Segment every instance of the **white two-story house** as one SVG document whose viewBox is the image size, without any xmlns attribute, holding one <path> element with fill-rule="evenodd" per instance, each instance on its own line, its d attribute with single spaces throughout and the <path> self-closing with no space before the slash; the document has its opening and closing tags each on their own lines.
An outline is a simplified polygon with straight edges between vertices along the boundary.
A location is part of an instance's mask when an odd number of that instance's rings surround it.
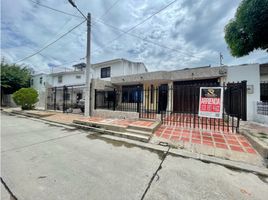
<svg viewBox="0 0 268 200">
<path fill-rule="evenodd" d="M 94 64 L 92 66 L 93 73 L 92 78 L 96 79 L 100 79 L 108 81 L 112 80 L 111 79 L 111 77 L 115 77 L 120 76 L 137 74 L 144 73 L 148 72 L 147 68 L 145 67 L 144 63 L 140 62 L 134 62 L 124 59 L 113 59 L 115 60 L 111 60 Z"/>
<path fill-rule="evenodd" d="M 51 105 L 49 109 L 55 108 L 62 109 L 63 98 L 66 98 L 68 104 L 77 104 L 78 101 L 84 97 L 86 70 L 86 63 L 80 63 L 73 66 L 73 70 L 47 74 L 43 73 L 37 74 L 32 76 L 31 86 L 37 90 L 39 94 L 39 101 L 36 106 L 37 107 L 42 109 L 46 108 L 48 103 Z M 91 79 L 99 79 L 103 80 L 110 81 L 112 77 L 137 74 L 141 73 L 145 73 L 148 71 L 143 62 L 133 62 L 122 58 L 96 63 L 91 65 Z M 63 89 L 65 85 L 67 87 L 67 91 L 64 95 Z M 55 107 L 51 104 L 58 104 Z"/>
</svg>

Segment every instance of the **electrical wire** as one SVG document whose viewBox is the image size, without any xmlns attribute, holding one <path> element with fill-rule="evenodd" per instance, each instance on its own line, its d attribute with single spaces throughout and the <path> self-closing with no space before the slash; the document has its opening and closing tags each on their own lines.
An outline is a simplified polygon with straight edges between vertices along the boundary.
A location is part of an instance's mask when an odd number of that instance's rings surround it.
<svg viewBox="0 0 268 200">
<path fill-rule="evenodd" d="M 79 15 L 75 15 L 67 12 L 56 9 L 53 8 L 46 5 L 42 4 L 41 3 L 30 0 L 31 2 L 36 4 L 40 6 L 54 11 L 67 15 L 79 18 L 84 18 L 80 16 Z"/>
<path fill-rule="evenodd" d="M 123 31 L 125 32 L 121 34 L 116 37 L 108 42 L 107 42 L 108 44 L 101 48 L 99 48 L 99 50 L 103 49 L 110 45 L 113 42 L 117 40 L 123 36 L 124 35 L 135 29 L 137 27 L 141 25 L 150 19 L 157 14 L 161 12 L 166 9 L 177 1 L 178 0 L 175 0 L 171 2 L 162 8 L 160 9 L 156 12 L 151 15 L 135 25 L 126 31 Z"/>
<path fill-rule="evenodd" d="M 21 62 L 34 56 L 38 54 L 44 50 L 58 41 L 62 38 L 70 33 L 75 29 L 85 22 L 87 20 L 83 20 L 82 22 L 75 26 L 71 29 L 65 33 L 63 34 L 55 40 L 50 43 L 46 45 L 36 52 L 30 55 L 25 57 L 23 59 L 19 59 L 21 60 L 15 62 L 15 64 L 19 62 Z"/>
<path fill-rule="evenodd" d="M 120 0 L 118 0 L 114 1 L 114 3 L 103 13 L 105 14 L 103 14 L 99 17 L 100 19 L 106 16 L 110 11 Z"/>
<path fill-rule="evenodd" d="M 189 52 L 188 54 L 186 51 L 185 51 L 177 49 L 171 48 L 166 46 L 153 41 L 147 39 L 139 36 L 140 35 L 133 34 L 123 30 L 119 28 L 112 25 L 108 24 L 101 20 L 96 18 L 94 18 L 95 22 L 100 23 L 113 29 L 129 35 L 133 37 L 137 38 L 144 41 L 158 46 L 162 48 L 163 48 L 176 52 L 181 53 L 185 55 L 190 57 L 201 58 L 201 57 L 196 56 Z M 210 62 L 213 60 L 204 59 L 203 57 L 203 59 L 208 61 Z"/>
</svg>

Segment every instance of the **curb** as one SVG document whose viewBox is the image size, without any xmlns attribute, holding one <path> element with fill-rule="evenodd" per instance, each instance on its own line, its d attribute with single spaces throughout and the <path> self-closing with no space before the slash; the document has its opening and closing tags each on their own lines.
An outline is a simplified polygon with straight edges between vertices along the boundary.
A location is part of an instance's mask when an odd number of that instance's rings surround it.
<svg viewBox="0 0 268 200">
<path fill-rule="evenodd" d="M 34 115 L 32 115 L 21 113 L 9 112 L 2 110 L 2 112 L 8 114 L 8 115 L 17 116 L 23 116 L 27 118 L 35 119 L 35 120 L 48 122 L 52 124 L 53 125 L 62 126 L 60 127 L 64 126 L 67 126 L 67 128 L 77 128 L 70 123 L 57 122 L 50 120 L 44 119 Z"/>
<path fill-rule="evenodd" d="M 250 131 L 245 129 L 243 129 L 239 132 L 242 134 L 249 140 L 252 145 L 264 159 L 268 159 L 268 148 L 265 144 L 260 141 L 259 140 L 258 138 L 254 137 Z"/>
<path fill-rule="evenodd" d="M 253 173 L 257 175 L 268 177 L 268 169 L 263 167 L 256 166 L 244 163 L 241 163 L 236 161 L 226 160 L 219 158 L 205 155 L 191 152 L 178 149 L 171 148 L 169 151 L 169 155 L 175 156 L 192 159 L 199 160 L 203 162 L 216 164 L 221 165 L 227 168 L 232 169 Z M 159 152 L 164 153 L 166 152 L 168 147 L 167 146 L 163 146 L 132 140 L 130 140 L 126 138 L 121 138 L 111 135 L 105 130 L 92 127 L 88 127 L 90 128 L 83 128 L 85 129 L 94 131 L 95 133 L 99 133 L 98 137 L 123 142 L 137 146 L 146 149 Z M 71 124 L 60 123 L 48 120 L 45 120 L 41 118 L 38 118 L 38 120 L 62 125 L 66 125 L 70 127 L 74 128 L 75 126 Z M 20 114 L 8 113 L 10 112 L 1 111 L 9 114 L 14 115 L 18 115 Z M 35 118 L 37 117 L 33 117 L 31 118 Z"/>
</svg>

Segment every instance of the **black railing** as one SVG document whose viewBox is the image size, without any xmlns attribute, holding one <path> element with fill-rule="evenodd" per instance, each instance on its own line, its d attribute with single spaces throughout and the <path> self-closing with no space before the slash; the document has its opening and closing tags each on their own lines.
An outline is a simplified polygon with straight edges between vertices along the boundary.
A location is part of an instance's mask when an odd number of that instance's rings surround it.
<svg viewBox="0 0 268 200">
<path fill-rule="evenodd" d="M 257 114 L 266 115 L 268 115 L 268 102 L 257 102 Z"/>
<path fill-rule="evenodd" d="M 141 86 L 124 88 L 124 90 L 120 90 L 116 89 L 107 91 L 103 91 L 95 90 L 95 109 L 105 109 L 122 111 L 135 112 L 139 113 L 140 118 L 159 119 L 165 124 L 170 125 L 180 125 L 186 127 L 235 132 L 238 128 L 240 119 L 246 120 L 246 82 L 243 81 L 238 83 L 229 83 L 226 85 L 220 86 L 219 83 L 200 83 L 187 85 L 178 83 L 171 87 L 166 84 L 156 87 L 151 86 L 144 88 Z M 200 92 L 200 87 L 221 87 L 223 91 L 223 111 L 220 119 L 201 117 L 198 116 Z"/>
<path fill-rule="evenodd" d="M 80 113 L 84 112 L 84 100 L 83 102 L 84 95 L 85 85 L 68 85 L 70 86 L 65 86 L 48 88 L 47 91 L 47 109 L 50 110 L 56 110 L 66 112 L 76 113 Z"/>
</svg>

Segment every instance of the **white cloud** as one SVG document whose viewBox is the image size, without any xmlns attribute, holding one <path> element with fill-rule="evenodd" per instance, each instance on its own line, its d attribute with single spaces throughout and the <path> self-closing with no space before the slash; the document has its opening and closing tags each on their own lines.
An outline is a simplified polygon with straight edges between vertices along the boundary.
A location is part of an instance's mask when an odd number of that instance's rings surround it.
<svg viewBox="0 0 268 200">
<path fill-rule="evenodd" d="M 240 0 L 213 1 L 207 0 L 186 0 L 179 1 L 141 25 L 131 32 L 150 41 L 158 43 L 169 48 L 176 49 L 176 51 L 169 50 L 131 36 L 125 35 L 116 41 L 109 44 L 109 42 L 121 33 L 97 22 L 92 24 L 92 63 L 109 59 L 122 58 L 144 62 L 151 71 L 210 65 L 218 65 L 219 61 L 219 52 L 222 52 L 224 56 L 224 64 L 234 64 L 260 62 L 268 62 L 267 53 L 262 51 L 256 51 L 247 56 L 237 59 L 233 58 L 228 51 L 227 46 L 224 40 L 224 26 L 233 17 Z M 21 1 L 2 0 L 2 7 L 1 34 L 2 38 L 1 45 L 2 56 L 5 56 L 10 62 L 14 62 L 36 51 L 49 42 L 52 41 L 79 23 L 82 19 L 62 14 L 39 6 L 33 3 L 29 0 Z M 35 68 L 36 71 L 41 71 L 48 72 L 51 65 L 58 65 L 84 57 L 86 52 L 86 25 L 85 23 L 70 34 L 60 40 L 56 43 L 37 55 L 23 62 Z M 154 1 L 144 0 L 132 0 L 126 1 L 120 0 L 103 19 L 105 22 L 121 29 L 126 30 L 138 23 L 164 6 L 171 2 L 171 0 L 158 0 Z M 91 12 L 93 20 L 102 16 L 105 12 L 116 0 L 94 0 L 90 1 L 82 0 L 76 0 L 76 3 L 84 13 Z M 80 15 L 75 9 L 70 6 L 67 0 L 43 0 L 39 3 L 77 15 Z M 71 67 L 67 64 L 62 67 Z"/>
</svg>

